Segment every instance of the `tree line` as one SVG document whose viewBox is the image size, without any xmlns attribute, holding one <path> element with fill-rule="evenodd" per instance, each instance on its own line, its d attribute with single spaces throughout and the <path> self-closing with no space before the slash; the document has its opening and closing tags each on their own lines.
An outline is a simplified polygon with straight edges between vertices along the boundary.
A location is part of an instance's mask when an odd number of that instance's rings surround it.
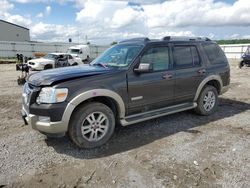
<svg viewBox="0 0 250 188">
<path fill-rule="evenodd" d="M 226 44 L 245 44 L 250 43 L 250 39 L 233 39 L 229 40 L 217 40 L 216 42 L 221 45 Z"/>
</svg>

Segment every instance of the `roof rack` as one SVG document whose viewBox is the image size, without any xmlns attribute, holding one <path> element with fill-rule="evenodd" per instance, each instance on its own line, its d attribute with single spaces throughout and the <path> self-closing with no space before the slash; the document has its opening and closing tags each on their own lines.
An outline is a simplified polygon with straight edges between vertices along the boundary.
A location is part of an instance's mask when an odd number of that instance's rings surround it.
<svg viewBox="0 0 250 188">
<path fill-rule="evenodd" d="M 162 40 L 171 41 L 210 41 L 212 40 L 206 37 L 193 37 L 177 36 L 166 36 L 162 38 Z"/>
<path fill-rule="evenodd" d="M 120 43 L 131 42 L 136 41 L 145 42 L 150 41 L 150 39 L 146 37 L 140 37 L 138 38 L 133 38 L 124 40 L 119 42 Z"/>
</svg>

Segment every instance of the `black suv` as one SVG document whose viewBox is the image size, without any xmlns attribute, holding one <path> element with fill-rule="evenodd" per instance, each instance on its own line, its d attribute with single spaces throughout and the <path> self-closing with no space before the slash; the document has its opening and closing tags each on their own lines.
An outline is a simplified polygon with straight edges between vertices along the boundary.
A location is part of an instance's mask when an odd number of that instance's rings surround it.
<svg viewBox="0 0 250 188">
<path fill-rule="evenodd" d="M 67 132 L 74 143 L 81 148 L 90 148 L 100 146 L 109 140 L 112 135 L 117 124 L 124 126 L 136 123 L 185 110 L 194 109 L 198 114 L 205 115 L 209 115 L 216 111 L 218 104 L 218 95 L 227 91 L 230 81 L 230 68 L 227 60 L 221 48 L 214 42 L 207 38 L 181 38 L 165 37 L 160 40 L 151 40 L 147 38 L 139 38 L 123 41 L 107 50 L 90 64 L 72 67 L 61 68 L 43 71 L 30 75 L 23 89 L 23 103 L 22 114 L 25 122 L 30 124 L 33 128 L 47 135 L 63 135 Z"/>
</svg>

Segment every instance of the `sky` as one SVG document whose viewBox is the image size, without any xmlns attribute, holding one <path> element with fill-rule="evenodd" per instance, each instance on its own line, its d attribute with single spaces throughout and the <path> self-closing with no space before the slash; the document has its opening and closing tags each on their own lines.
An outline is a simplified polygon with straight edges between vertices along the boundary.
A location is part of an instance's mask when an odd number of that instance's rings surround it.
<svg viewBox="0 0 250 188">
<path fill-rule="evenodd" d="M 119 41 L 123 39 L 137 37 L 161 38 L 165 36 L 200 36 L 209 37 L 215 40 L 222 39 L 250 38 L 250 0 L 148 0 L 72 0 L 0 0 L 0 19 L 8 21 L 26 27 L 30 29 L 31 41 L 67 42 L 70 37 L 75 42 L 84 43 L 88 41 L 93 44 L 109 44 L 113 41 Z"/>
</svg>

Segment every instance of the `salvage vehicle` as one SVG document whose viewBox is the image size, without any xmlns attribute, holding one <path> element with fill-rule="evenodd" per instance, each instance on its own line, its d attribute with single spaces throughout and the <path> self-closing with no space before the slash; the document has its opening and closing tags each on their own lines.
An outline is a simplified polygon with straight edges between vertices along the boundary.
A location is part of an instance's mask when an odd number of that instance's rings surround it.
<svg viewBox="0 0 250 188">
<path fill-rule="evenodd" d="M 250 47 L 249 45 L 246 51 L 242 56 L 242 59 L 239 63 L 239 68 L 243 68 L 241 67 L 245 66 L 249 67 L 250 65 Z"/>
<path fill-rule="evenodd" d="M 62 136 L 67 133 L 72 141 L 81 148 L 91 148 L 101 146 L 109 140 L 114 132 L 115 126 L 119 124 L 124 126 L 175 113 L 182 111 L 193 109 L 199 114 L 206 116 L 216 112 L 219 100 L 217 96 L 222 94 L 228 90 L 230 81 L 230 69 L 227 58 L 219 46 L 214 42 L 207 38 L 186 38 L 164 37 L 163 39 L 155 40 L 151 40 L 147 38 L 137 38 L 123 41 L 107 50 L 100 56 L 88 65 L 83 66 L 60 68 L 57 70 L 48 70 L 30 75 L 23 89 L 23 99 L 22 114 L 24 121 L 40 132 L 49 136 Z"/>
<path fill-rule="evenodd" d="M 77 57 L 75 57 L 69 54 L 63 53 L 50 53 L 45 56 L 40 58 L 29 60 L 27 63 L 30 69 L 35 70 L 44 70 L 48 69 L 55 68 L 63 66 L 73 66 L 82 64 L 81 59 Z M 66 61 L 67 63 L 63 65 L 60 64 L 60 61 Z"/>
</svg>

